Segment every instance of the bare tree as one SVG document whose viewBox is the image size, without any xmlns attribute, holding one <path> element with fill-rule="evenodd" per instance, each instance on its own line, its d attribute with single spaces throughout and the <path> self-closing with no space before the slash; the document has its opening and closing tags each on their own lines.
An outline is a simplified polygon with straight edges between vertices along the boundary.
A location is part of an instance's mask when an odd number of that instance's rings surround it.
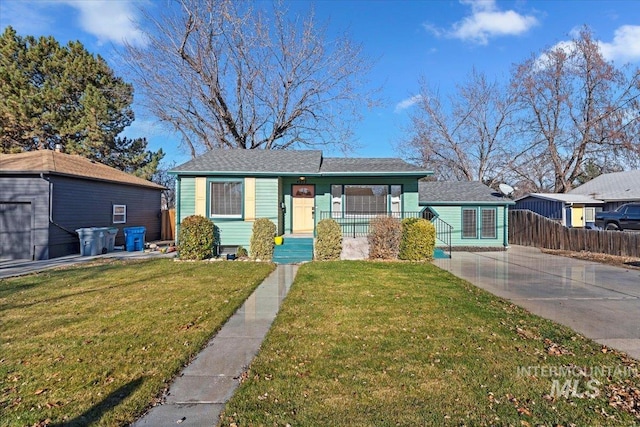
<svg viewBox="0 0 640 427">
<path fill-rule="evenodd" d="M 549 49 L 517 66 L 514 72 L 512 85 L 518 100 L 521 133 L 518 139 L 523 142 L 522 152 L 510 163 L 514 173 L 526 181 L 536 191 L 568 192 L 585 172 L 586 164 L 618 168 L 636 165 L 640 155 L 640 116 L 639 112 L 640 80 L 640 71 L 636 69 L 626 73 L 605 60 L 590 30 L 584 27 L 577 38 Z M 546 165 L 551 168 L 546 180 L 540 180 L 535 169 L 536 165 Z"/>
<path fill-rule="evenodd" d="M 509 148 L 509 143 L 512 133 L 514 104 L 506 88 L 497 82 L 489 82 L 485 75 L 474 70 L 464 84 L 458 86 L 456 93 L 444 100 L 437 91 L 431 90 L 423 78 L 416 111 L 411 117 L 411 124 L 408 130 L 409 136 L 401 147 L 407 157 L 422 164 L 435 172 L 436 179 L 477 180 L 490 185 L 496 184 L 503 179 L 505 161 Z"/>
<path fill-rule="evenodd" d="M 162 122 L 179 132 L 192 156 L 203 149 L 222 147 L 276 149 L 333 144 L 348 148 L 351 141 L 353 124 L 359 119 L 359 111 L 372 100 L 372 93 L 361 90 L 363 86 L 361 79 L 368 73 L 371 65 L 363 56 L 361 46 L 352 44 L 348 37 L 331 40 L 326 39 L 326 28 L 317 26 L 312 13 L 303 18 L 289 19 L 282 3 L 277 3 L 270 9 L 264 5 L 230 0 L 177 0 L 160 18 L 146 17 L 152 28 L 147 33 L 149 44 L 145 49 L 127 45 L 124 59 L 130 67 L 135 87 L 142 95 L 147 109 Z"/>
</svg>

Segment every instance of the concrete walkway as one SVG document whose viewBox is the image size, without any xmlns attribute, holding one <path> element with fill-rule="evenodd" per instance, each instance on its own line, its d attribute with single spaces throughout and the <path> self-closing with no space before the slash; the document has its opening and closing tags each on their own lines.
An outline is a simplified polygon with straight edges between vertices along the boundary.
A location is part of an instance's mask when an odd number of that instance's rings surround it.
<svg viewBox="0 0 640 427">
<path fill-rule="evenodd" d="M 161 258 L 172 258 L 176 256 L 176 252 L 170 253 L 162 253 L 158 251 L 149 252 L 139 251 L 132 252 L 120 251 L 115 251 L 103 255 L 91 256 L 72 255 L 46 260 L 37 261 L 23 260 L 0 260 L 0 279 L 28 274 L 51 269 L 85 263 L 100 259 L 138 259 Z"/>
<path fill-rule="evenodd" d="M 593 262 L 546 254 L 535 248 L 512 246 L 505 252 L 454 252 L 451 259 L 436 259 L 434 264 L 494 294 L 509 300 L 533 313 L 565 325 L 587 337 L 607 346 L 623 351 L 636 359 L 640 359 L 640 270 L 620 268 Z"/>
<path fill-rule="evenodd" d="M 244 304 L 227 322 L 206 347 L 170 386 L 164 404 L 155 407 L 133 425 L 137 427 L 146 426 L 192 426 L 196 427 L 216 425 L 221 411 L 239 384 L 239 379 L 257 353 L 296 275 L 298 265 L 282 264 L 264 280 Z"/>
</svg>

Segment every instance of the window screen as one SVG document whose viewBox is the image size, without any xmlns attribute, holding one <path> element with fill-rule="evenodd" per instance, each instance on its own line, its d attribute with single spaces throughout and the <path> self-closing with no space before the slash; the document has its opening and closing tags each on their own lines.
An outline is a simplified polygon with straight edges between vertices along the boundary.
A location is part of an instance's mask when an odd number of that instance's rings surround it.
<svg viewBox="0 0 640 427">
<path fill-rule="evenodd" d="M 482 219 L 481 230 L 481 238 L 496 238 L 497 234 L 496 225 L 496 209 L 482 209 L 481 212 Z"/>
<path fill-rule="evenodd" d="M 213 217 L 242 217 L 242 183 L 231 181 L 229 182 L 210 182 L 210 215 Z"/>
<path fill-rule="evenodd" d="M 476 209 L 462 209 L 462 238 L 477 238 L 477 218 Z"/>
<path fill-rule="evenodd" d="M 350 215 L 367 214 L 387 214 L 387 204 L 388 186 L 384 185 L 344 185 L 345 201 L 345 213 Z"/>
</svg>

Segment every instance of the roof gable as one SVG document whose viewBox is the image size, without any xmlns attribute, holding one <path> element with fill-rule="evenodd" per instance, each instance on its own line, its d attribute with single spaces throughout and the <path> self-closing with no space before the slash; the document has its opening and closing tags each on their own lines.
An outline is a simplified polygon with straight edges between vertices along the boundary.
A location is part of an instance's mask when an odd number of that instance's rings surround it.
<svg viewBox="0 0 640 427">
<path fill-rule="evenodd" d="M 603 174 L 568 192 L 568 194 L 579 194 L 592 196 L 593 198 L 608 201 L 631 201 L 640 200 L 640 170 L 632 170 L 634 171 L 618 172 Z"/>
<path fill-rule="evenodd" d="M 72 176 L 81 178 L 113 182 L 122 184 L 154 188 L 161 190 L 165 188 L 157 184 L 80 156 L 67 154 L 49 150 L 38 150 L 14 154 L 0 154 L 0 174 L 26 174 L 41 173 Z"/>
<path fill-rule="evenodd" d="M 480 182 L 476 181 L 421 181 L 419 184 L 419 200 L 420 204 L 442 203 L 467 203 L 490 204 L 513 204 L 514 202 Z"/>
</svg>

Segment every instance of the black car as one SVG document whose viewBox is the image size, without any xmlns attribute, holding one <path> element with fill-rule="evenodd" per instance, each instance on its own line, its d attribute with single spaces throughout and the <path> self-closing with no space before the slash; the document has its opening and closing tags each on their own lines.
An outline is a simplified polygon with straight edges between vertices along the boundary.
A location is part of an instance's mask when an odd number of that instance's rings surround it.
<svg viewBox="0 0 640 427">
<path fill-rule="evenodd" d="M 595 221 L 596 226 L 609 230 L 640 230 L 640 203 L 629 203 L 619 206 L 615 211 L 596 212 Z"/>
</svg>

